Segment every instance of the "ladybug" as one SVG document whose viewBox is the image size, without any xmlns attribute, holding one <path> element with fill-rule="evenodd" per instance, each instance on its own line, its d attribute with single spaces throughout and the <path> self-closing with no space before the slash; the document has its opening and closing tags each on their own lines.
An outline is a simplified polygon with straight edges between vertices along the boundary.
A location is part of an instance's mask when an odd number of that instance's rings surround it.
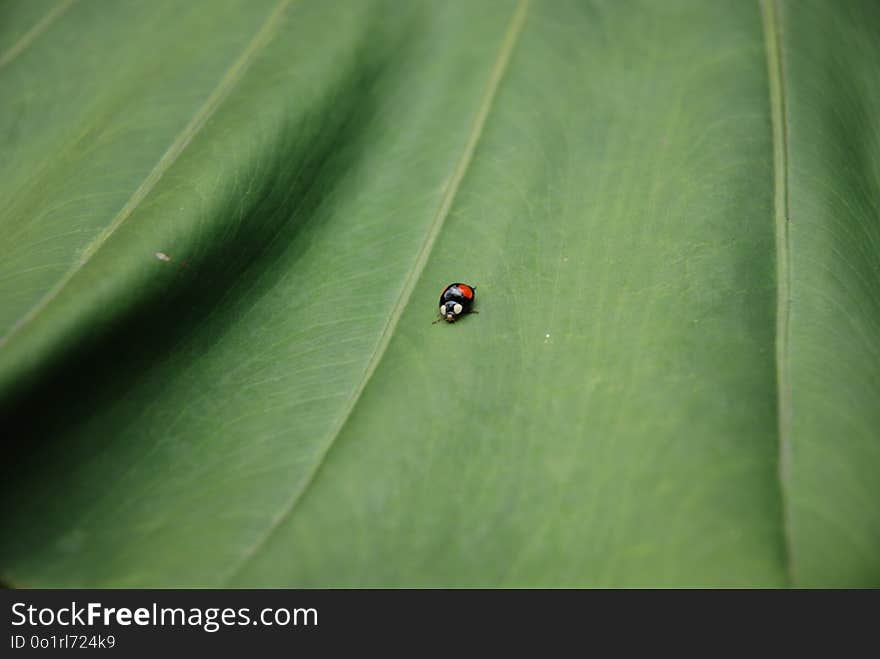
<svg viewBox="0 0 880 659">
<path fill-rule="evenodd" d="M 457 318 L 463 315 L 471 313 L 479 313 L 471 308 L 475 298 L 475 287 L 462 283 L 452 283 L 442 291 L 439 302 L 439 317 L 433 322 L 436 323 L 444 319 L 450 323 L 455 322 Z"/>
</svg>

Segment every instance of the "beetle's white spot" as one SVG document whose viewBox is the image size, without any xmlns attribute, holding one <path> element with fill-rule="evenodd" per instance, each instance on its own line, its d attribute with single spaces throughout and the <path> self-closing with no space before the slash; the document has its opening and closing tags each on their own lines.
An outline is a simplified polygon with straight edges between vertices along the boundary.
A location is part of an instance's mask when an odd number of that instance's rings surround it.
<svg viewBox="0 0 880 659">
<path fill-rule="evenodd" d="M 439 308 L 441 314 L 445 315 L 446 311 L 445 304 L 441 304 Z"/>
<path fill-rule="evenodd" d="M 155 256 L 158 260 L 165 262 L 167 262 L 171 261 L 171 257 L 166 254 L 163 252 L 157 252 L 156 251 Z"/>
<path fill-rule="evenodd" d="M 456 315 L 457 315 L 461 313 L 463 309 L 462 305 L 458 303 L 454 304 L 453 309 L 453 310 Z"/>
</svg>

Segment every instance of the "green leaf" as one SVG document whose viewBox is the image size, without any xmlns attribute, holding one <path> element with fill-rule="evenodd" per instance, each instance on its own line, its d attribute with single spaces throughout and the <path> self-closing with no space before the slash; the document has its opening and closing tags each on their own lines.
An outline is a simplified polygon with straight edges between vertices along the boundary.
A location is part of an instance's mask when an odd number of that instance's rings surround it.
<svg viewBox="0 0 880 659">
<path fill-rule="evenodd" d="M 220 0 L 202 2 L 13 2 L 0 6 L 0 404 L 8 437 L 2 477 L 0 576 L 22 586 L 880 586 L 880 160 L 879 9 L 872 2 L 452 2 Z M 438 294 L 452 280 L 477 285 L 477 315 L 434 326 Z"/>
</svg>

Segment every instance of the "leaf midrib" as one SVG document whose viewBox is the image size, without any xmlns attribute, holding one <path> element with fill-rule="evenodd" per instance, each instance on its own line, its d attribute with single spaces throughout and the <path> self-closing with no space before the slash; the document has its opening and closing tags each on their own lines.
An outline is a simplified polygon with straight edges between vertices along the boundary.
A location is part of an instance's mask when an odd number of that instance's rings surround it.
<svg viewBox="0 0 880 659">
<path fill-rule="evenodd" d="M 497 55 L 494 60 L 464 148 L 444 189 L 440 204 L 432 219 L 421 247 L 401 287 L 395 302 L 363 372 L 345 407 L 325 440 L 323 447 L 299 486 L 280 510 L 263 533 L 243 552 L 241 557 L 220 581 L 221 585 L 228 585 L 240 574 L 292 514 L 315 480 L 351 415 L 384 355 L 404 310 L 431 254 L 434 245 L 455 200 L 458 191 L 471 163 L 492 106 L 525 22 L 530 0 L 519 0 L 512 15 Z"/>
<path fill-rule="evenodd" d="M 775 239 L 776 247 L 776 313 L 775 354 L 777 389 L 778 478 L 780 494 L 786 577 L 789 586 L 796 584 L 792 522 L 790 507 L 791 443 L 790 437 L 792 412 L 790 370 L 791 265 L 788 144 L 785 73 L 782 55 L 782 28 L 778 0 L 760 0 L 765 35 L 773 142 Z"/>
</svg>

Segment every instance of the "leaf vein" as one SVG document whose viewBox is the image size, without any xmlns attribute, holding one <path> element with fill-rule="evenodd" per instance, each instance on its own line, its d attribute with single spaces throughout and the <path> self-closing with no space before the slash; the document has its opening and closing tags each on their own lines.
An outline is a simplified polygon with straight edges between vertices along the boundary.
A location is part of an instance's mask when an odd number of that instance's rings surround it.
<svg viewBox="0 0 880 659">
<path fill-rule="evenodd" d="M 233 565 L 221 583 L 228 584 L 241 572 L 291 515 L 316 478 L 351 415 L 368 383 L 384 355 L 396 327 L 430 255 L 434 244 L 449 214 L 459 188 L 472 160 L 502 79 L 505 73 L 524 24 L 530 0 L 520 0 L 514 11 L 498 53 L 492 67 L 463 151 L 444 190 L 440 204 L 431 221 L 428 231 L 417 256 L 401 287 L 396 301 L 379 337 L 357 386 L 353 391 L 338 421 L 331 430 L 323 447 L 303 481 L 276 515 L 267 528 L 243 553 L 239 561 Z"/>
<path fill-rule="evenodd" d="M 45 16 L 23 35 L 4 53 L 0 57 L 0 69 L 4 68 L 15 59 L 46 31 L 54 22 L 67 12 L 67 11 L 76 0 L 62 0 Z"/>
<path fill-rule="evenodd" d="M 271 40 L 278 22 L 292 0 L 279 0 L 257 33 L 226 73 L 196 113 L 174 140 L 144 180 L 108 225 L 83 252 L 75 264 L 63 275 L 59 281 L 40 298 L 36 304 L 14 323 L 6 335 L 0 338 L 0 348 L 4 348 L 22 329 L 28 325 L 58 296 L 80 270 L 84 267 L 119 228 L 134 212 L 178 159 L 195 137 L 214 114 L 247 70 L 259 51 Z"/>
<path fill-rule="evenodd" d="M 775 206 L 777 281 L 775 354 L 776 353 L 778 439 L 778 469 L 786 574 L 789 585 L 796 584 L 792 520 L 789 502 L 791 497 L 790 487 L 792 450 L 791 441 L 792 407 L 790 373 L 790 330 L 791 298 L 790 285 L 792 274 L 791 256 L 788 144 L 785 79 L 782 55 L 782 30 L 778 0 L 760 0 L 764 26 L 773 137 Z"/>
</svg>

